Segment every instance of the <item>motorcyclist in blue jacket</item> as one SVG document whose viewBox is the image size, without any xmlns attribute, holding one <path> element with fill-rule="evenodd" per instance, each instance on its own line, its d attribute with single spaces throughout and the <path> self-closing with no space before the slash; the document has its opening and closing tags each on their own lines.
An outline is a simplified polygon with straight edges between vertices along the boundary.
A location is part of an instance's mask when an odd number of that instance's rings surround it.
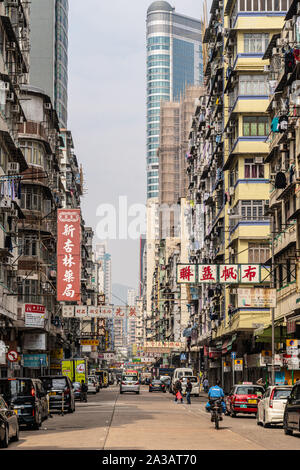
<svg viewBox="0 0 300 470">
<path fill-rule="evenodd" d="M 224 401 L 224 397 L 225 397 L 223 389 L 220 386 L 220 382 L 218 379 L 217 382 L 215 386 L 210 387 L 209 391 L 208 392 L 208 399 L 221 398 L 223 398 L 222 402 L 222 409 L 225 414 L 226 409 L 226 406 Z M 206 410 L 209 411 L 210 411 L 210 402 L 208 401 L 206 405 Z"/>
</svg>

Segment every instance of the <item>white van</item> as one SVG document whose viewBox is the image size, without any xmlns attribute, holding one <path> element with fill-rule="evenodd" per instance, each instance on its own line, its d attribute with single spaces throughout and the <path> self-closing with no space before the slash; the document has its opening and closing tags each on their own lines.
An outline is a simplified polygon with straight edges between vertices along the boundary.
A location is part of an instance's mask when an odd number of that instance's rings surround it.
<svg viewBox="0 0 300 470">
<path fill-rule="evenodd" d="M 172 378 L 172 380 L 170 386 L 170 390 L 169 388 L 170 393 L 173 393 L 173 388 L 176 381 L 182 377 L 193 376 L 193 369 L 189 368 L 176 368 L 174 371 Z"/>
</svg>

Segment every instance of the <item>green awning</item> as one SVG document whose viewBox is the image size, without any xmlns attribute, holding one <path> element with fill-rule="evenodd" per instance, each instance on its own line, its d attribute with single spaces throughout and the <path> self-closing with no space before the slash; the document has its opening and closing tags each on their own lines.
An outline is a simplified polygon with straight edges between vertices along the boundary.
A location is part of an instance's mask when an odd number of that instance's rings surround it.
<svg viewBox="0 0 300 470">
<path fill-rule="evenodd" d="M 254 333 L 256 342 L 260 342 L 271 343 L 272 341 L 272 329 L 271 325 L 260 332 L 256 333 Z M 276 326 L 275 329 L 275 342 L 284 342 L 284 341 L 287 337 L 287 330 L 286 326 Z"/>
</svg>

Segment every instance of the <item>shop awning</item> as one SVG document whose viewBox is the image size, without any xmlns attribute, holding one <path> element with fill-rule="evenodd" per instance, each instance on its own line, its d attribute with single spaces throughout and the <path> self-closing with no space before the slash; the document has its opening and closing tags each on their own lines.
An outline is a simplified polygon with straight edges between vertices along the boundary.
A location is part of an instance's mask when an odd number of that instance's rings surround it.
<svg viewBox="0 0 300 470">
<path fill-rule="evenodd" d="M 271 343 L 272 341 L 272 328 L 273 327 L 269 326 L 267 328 L 255 331 L 254 334 L 256 338 L 256 342 L 260 342 Z M 287 329 L 285 325 L 277 325 L 279 326 L 275 326 L 275 342 L 283 342 L 287 337 Z"/>
<path fill-rule="evenodd" d="M 222 345 L 222 354 L 224 354 L 231 350 L 232 349 L 232 345 L 233 343 L 236 339 L 236 335 L 233 335 L 233 336 L 225 340 Z"/>
</svg>

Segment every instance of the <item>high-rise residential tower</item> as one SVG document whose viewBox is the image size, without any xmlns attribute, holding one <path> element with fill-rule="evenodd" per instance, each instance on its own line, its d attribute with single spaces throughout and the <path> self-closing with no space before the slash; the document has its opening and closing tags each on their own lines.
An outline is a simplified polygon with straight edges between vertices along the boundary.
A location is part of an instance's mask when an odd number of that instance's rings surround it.
<svg viewBox="0 0 300 470">
<path fill-rule="evenodd" d="M 176 13 L 174 8 L 166 1 L 155 1 L 149 7 L 147 13 L 147 198 L 158 198 L 159 186 L 159 178 L 157 150 L 159 143 L 160 121 L 160 101 L 178 101 L 185 90 L 186 85 L 197 85 L 203 82 L 202 31 L 202 22 Z"/>
<path fill-rule="evenodd" d="M 31 50 L 30 53 L 30 84 L 42 89 L 50 96 L 59 117 L 61 128 L 67 128 L 68 81 L 68 0 L 31 0 L 30 35 Z"/>
</svg>

